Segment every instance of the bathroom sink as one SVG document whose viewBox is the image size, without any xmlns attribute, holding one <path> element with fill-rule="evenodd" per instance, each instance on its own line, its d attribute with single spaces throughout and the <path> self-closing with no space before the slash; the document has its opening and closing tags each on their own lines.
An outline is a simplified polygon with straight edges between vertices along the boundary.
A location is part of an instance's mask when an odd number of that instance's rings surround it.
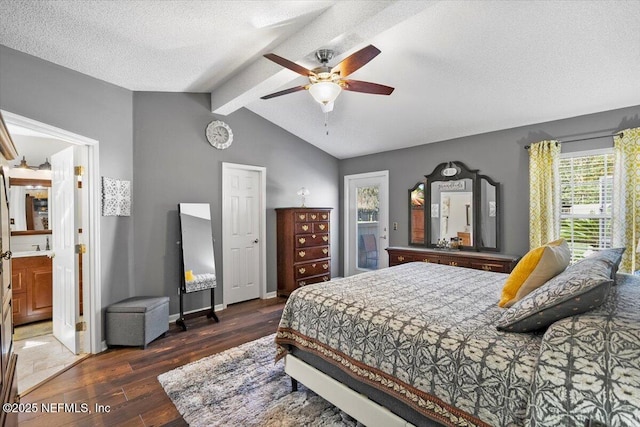
<svg viewBox="0 0 640 427">
<path fill-rule="evenodd" d="M 53 257 L 53 251 L 42 250 L 40 251 L 30 250 L 32 251 L 24 251 L 12 252 L 12 258 L 30 257 L 35 256 L 47 256 L 51 258 Z"/>
</svg>

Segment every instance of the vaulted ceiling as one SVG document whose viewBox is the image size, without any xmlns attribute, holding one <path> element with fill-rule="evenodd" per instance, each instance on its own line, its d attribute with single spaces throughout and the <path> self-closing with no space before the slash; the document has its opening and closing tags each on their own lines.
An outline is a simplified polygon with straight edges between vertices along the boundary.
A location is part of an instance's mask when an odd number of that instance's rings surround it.
<svg viewBox="0 0 640 427">
<path fill-rule="evenodd" d="M 340 159 L 640 104 L 640 1 L 186 1 L 0 1 L 0 44 L 41 58 L 134 91 L 211 92 L 212 117 L 222 117 L 244 107 Z M 344 92 L 337 98 L 334 110 L 326 116 L 306 91 L 262 101 L 260 96 L 304 83 L 306 79 L 265 59 L 262 55 L 271 51 L 310 69 L 316 67 L 315 50 L 328 47 L 337 53 L 330 66 L 370 43 L 383 52 L 349 77 L 396 87 L 391 96 Z"/>
</svg>

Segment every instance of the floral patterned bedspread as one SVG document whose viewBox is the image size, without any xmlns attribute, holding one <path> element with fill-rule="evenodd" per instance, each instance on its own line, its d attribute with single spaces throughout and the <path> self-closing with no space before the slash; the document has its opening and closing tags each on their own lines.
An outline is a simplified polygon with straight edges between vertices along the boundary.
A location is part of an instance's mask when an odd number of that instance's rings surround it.
<svg viewBox="0 0 640 427">
<path fill-rule="evenodd" d="M 291 294 L 285 307 L 276 338 L 281 358 L 289 344 L 309 351 L 338 366 L 350 375 L 402 400 L 426 416 L 447 425 L 463 425 L 520 426 L 525 424 L 529 395 L 543 335 L 532 333 L 525 334 L 498 332 L 495 325 L 503 310 L 496 305 L 507 274 L 425 263 L 410 263 L 302 288 Z"/>
<path fill-rule="evenodd" d="M 618 275 L 618 285 L 612 288 L 604 305 L 590 312 L 556 321 L 545 333 L 532 388 L 528 420 L 528 426 L 584 426 L 587 420 L 597 421 L 611 427 L 626 426 L 640 426 L 640 276 Z"/>
</svg>

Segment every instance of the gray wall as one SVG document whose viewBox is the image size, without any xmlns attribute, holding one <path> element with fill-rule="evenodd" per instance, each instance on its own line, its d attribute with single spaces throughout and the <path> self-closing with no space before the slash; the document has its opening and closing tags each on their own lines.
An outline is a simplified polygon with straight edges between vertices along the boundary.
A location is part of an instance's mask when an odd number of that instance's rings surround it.
<svg viewBox="0 0 640 427">
<path fill-rule="evenodd" d="M 189 94 L 136 92 L 134 96 L 134 125 L 133 176 L 135 287 L 137 294 L 151 293 L 171 296 L 170 313 L 179 312 L 177 290 L 180 280 L 179 227 L 177 205 L 181 202 L 210 202 L 218 284 L 216 291 L 216 303 L 222 303 L 221 281 L 224 266 L 222 260 L 221 186 L 222 162 L 228 162 L 267 167 L 267 291 L 275 291 L 277 286 L 276 255 L 276 207 L 299 206 L 300 199 L 295 192 L 304 185 L 312 192 L 305 202 L 307 206 L 333 207 L 332 228 L 338 231 L 338 160 L 331 156 L 245 109 L 224 117 L 214 117 L 209 110 L 209 94 Z M 224 120 L 233 130 L 234 142 L 227 150 L 217 150 L 208 143 L 204 134 L 207 124 L 214 119 Z M 200 309 L 210 304 L 208 293 L 185 294 L 185 311 Z M 335 232 L 332 238 L 332 269 L 339 270 L 338 237 Z"/>
<path fill-rule="evenodd" d="M 133 131 L 132 92 L 25 54 L 0 45 L 0 108 L 65 130 L 91 138 L 99 141 L 100 175 L 127 180 L 132 180 L 132 139 Z M 104 306 L 129 296 L 133 288 L 133 265 L 131 261 L 133 252 L 133 222 L 131 217 L 100 217 L 101 241 L 100 245 L 102 274 L 102 302 Z"/>
<path fill-rule="evenodd" d="M 16 51 L 0 45 L 0 108 L 100 141 L 100 175 L 133 181 L 133 217 L 101 217 L 102 295 L 103 306 L 133 295 L 151 294 L 171 296 L 171 313 L 177 313 L 180 258 L 177 205 L 181 202 L 211 202 L 217 273 L 222 276 L 221 241 L 221 163 L 228 162 L 263 166 L 267 168 L 267 278 L 269 292 L 276 289 L 276 221 L 273 207 L 298 206 L 297 189 L 304 185 L 311 190 L 306 205 L 333 207 L 332 228 L 338 231 L 343 212 L 339 211 L 344 175 L 381 170 L 390 170 L 390 222 L 399 222 L 399 230 L 390 232 L 390 245 L 406 245 L 408 240 L 408 189 L 442 162 L 457 159 L 502 183 L 502 247 L 504 253 L 523 254 L 528 248 L 528 160 L 524 145 L 548 138 L 571 139 L 640 125 L 640 106 L 523 127 L 339 161 L 245 109 L 226 117 L 215 117 L 209 112 L 209 94 L 135 93 Z M 234 130 L 234 144 L 224 152 L 214 149 L 205 141 L 204 130 L 211 119 L 225 120 Z M 332 270 L 342 273 L 342 234 L 332 233 Z M 563 144 L 563 151 L 577 151 L 611 145 L 611 139 Z M 207 296 L 187 295 L 185 310 L 199 309 L 209 304 Z M 221 289 L 217 289 L 217 301 L 221 301 Z"/>
<path fill-rule="evenodd" d="M 408 242 L 408 190 L 432 171 L 440 163 L 448 161 L 460 161 L 501 183 L 502 248 L 500 252 L 521 255 L 527 252 L 529 239 L 528 206 L 528 154 L 523 146 L 545 139 L 570 139 L 601 135 L 620 129 L 640 126 L 640 106 L 627 108 L 473 136 L 343 160 L 340 163 L 340 183 L 345 175 L 389 169 L 390 208 L 389 223 L 398 222 L 398 231 L 390 231 L 390 246 L 406 246 Z M 562 145 L 563 152 L 572 152 L 613 146 L 612 137 L 588 141 L 567 143 Z"/>
</svg>

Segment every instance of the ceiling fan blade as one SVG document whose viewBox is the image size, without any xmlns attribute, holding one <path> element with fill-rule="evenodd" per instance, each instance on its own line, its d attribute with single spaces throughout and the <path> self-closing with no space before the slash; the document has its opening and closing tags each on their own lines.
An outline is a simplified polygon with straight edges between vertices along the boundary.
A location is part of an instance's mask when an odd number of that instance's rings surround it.
<svg viewBox="0 0 640 427">
<path fill-rule="evenodd" d="M 349 56 L 342 61 L 331 70 L 332 74 L 339 72 L 341 77 L 343 78 L 354 72 L 366 64 L 378 55 L 381 51 L 371 44 Z"/>
<path fill-rule="evenodd" d="M 383 85 L 369 82 L 353 80 L 343 80 L 344 85 L 343 90 L 358 92 L 373 94 L 386 95 L 390 95 L 394 91 L 393 87 Z"/>
<path fill-rule="evenodd" d="M 294 87 L 277 92 L 266 95 L 261 97 L 261 99 L 268 99 L 284 95 L 306 89 L 306 86 L 296 86 L 298 87 Z"/>
<path fill-rule="evenodd" d="M 268 53 L 263 56 L 272 61 L 301 75 L 308 77 L 315 74 L 312 71 L 291 61 L 272 53 Z"/>
</svg>

